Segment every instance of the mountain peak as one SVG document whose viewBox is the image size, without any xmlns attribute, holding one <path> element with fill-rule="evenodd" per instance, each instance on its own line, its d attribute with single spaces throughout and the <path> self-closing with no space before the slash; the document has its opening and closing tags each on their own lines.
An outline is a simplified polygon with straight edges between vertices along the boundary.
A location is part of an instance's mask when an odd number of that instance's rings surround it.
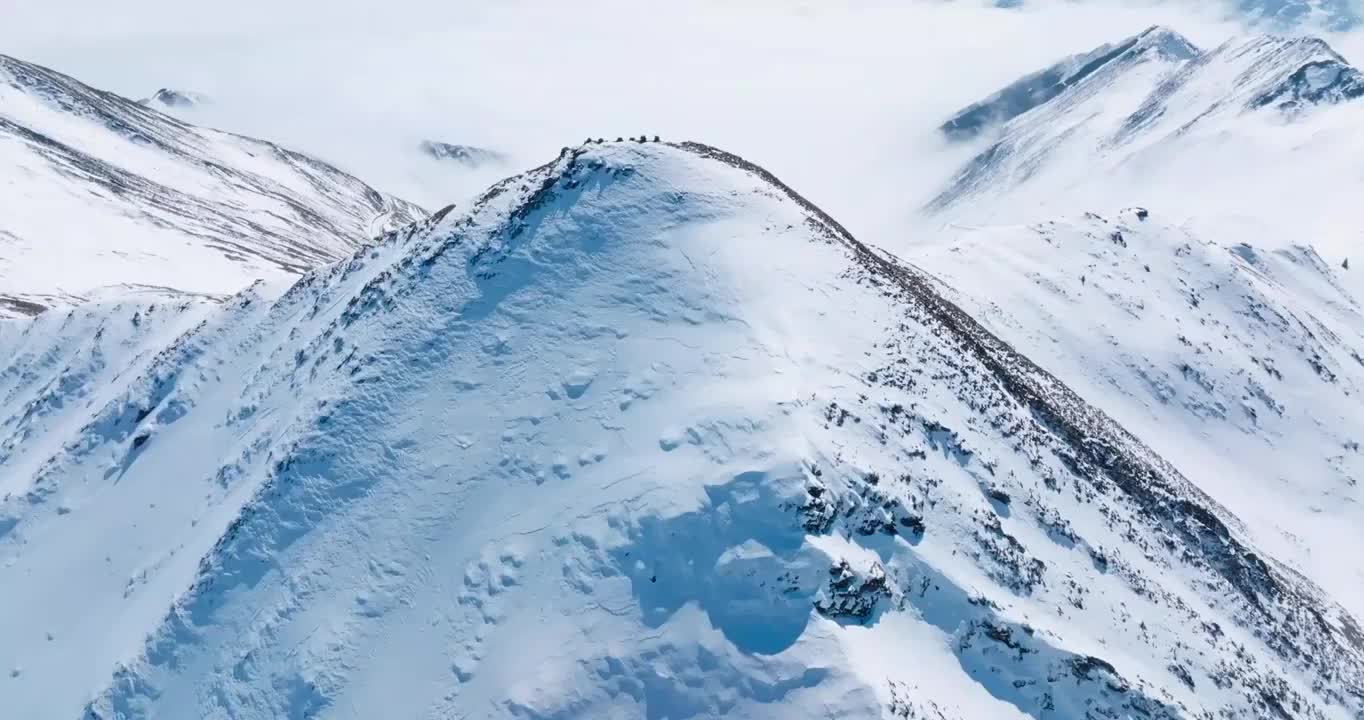
<svg viewBox="0 0 1364 720">
<path fill-rule="evenodd" d="M 501 153 L 490 149 L 469 145 L 451 143 L 429 140 L 423 140 L 418 147 L 421 152 L 431 158 L 444 161 L 450 161 L 471 168 L 476 168 L 488 165 L 497 165 L 504 164 L 508 158 Z"/>
<path fill-rule="evenodd" d="M 1160 25 L 1153 25 L 1134 37 L 1132 49 L 1153 49 L 1172 59 L 1183 60 L 1192 59 L 1200 54 L 1201 50 L 1184 36 L 1173 29 Z"/>
<path fill-rule="evenodd" d="M 996 127 L 1050 101 L 1094 76 L 1121 66 L 1130 66 L 1151 59 L 1168 63 L 1179 63 L 1196 57 L 1202 52 L 1182 35 L 1166 27 L 1155 25 L 1135 35 L 1116 43 L 1102 45 L 1087 52 L 1071 56 L 1051 66 L 1025 76 L 960 111 L 939 128 L 951 140 L 966 140 L 976 137 L 989 128 Z"/>
<path fill-rule="evenodd" d="M 448 212 L 389 233 L 344 261 L 309 272 L 282 295 L 254 287 L 219 305 L 181 299 L 152 311 L 132 303 L 79 309 L 0 329 L 0 373 L 11 401 L 0 412 L 0 618 L 0 664 L 25 669 L 5 687 L 17 715 L 47 713 L 96 717 L 310 716 L 340 707 L 359 716 L 455 716 L 473 706 L 489 717 L 922 717 L 950 704 L 962 717 L 1255 717 L 1267 698 L 1310 715 L 1358 712 L 1361 658 L 1347 614 L 1244 537 L 1237 520 L 1115 421 L 984 328 L 916 267 L 854 239 L 832 218 L 760 166 L 710 145 L 636 141 L 566 147 L 552 162 L 494 185 L 464 213 Z M 397 664 L 424 672 L 415 684 Z"/>
<path fill-rule="evenodd" d="M 143 106 L 155 106 L 161 109 L 173 109 L 184 110 L 199 107 L 207 103 L 209 98 L 201 94 L 189 91 L 178 90 L 169 88 L 161 88 L 153 96 L 137 101 Z"/>
<path fill-rule="evenodd" d="M 1137 156 L 1208 132 L 1231 131 L 1245 121 L 1241 116 L 1265 108 L 1278 109 L 1290 119 L 1307 111 L 1364 97 L 1364 76 L 1319 38 L 1264 35 L 1236 38 L 1208 51 L 1200 51 L 1179 34 L 1155 25 L 1121 43 L 1100 48 L 1024 78 L 963 111 L 941 126 L 949 138 L 973 137 L 986 127 L 999 126 L 995 141 L 972 158 L 927 205 L 936 212 L 983 193 L 1003 193 L 1066 165 L 1072 173 L 1062 181 L 1069 185 L 1088 181 L 1099 166 L 1120 167 Z M 1059 155 L 1068 157 L 1072 162 L 1053 162 Z"/>
<path fill-rule="evenodd" d="M 1335 104 L 1364 97 L 1364 73 L 1352 65 L 1323 39 L 1315 37 L 1286 37 L 1274 35 L 1264 35 L 1226 43 L 1217 53 L 1248 60 L 1250 67 L 1242 76 L 1248 78 L 1258 75 L 1263 79 L 1257 92 L 1245 104 L 1252 109 L 1270 106 L 1292 113 L 1314 106 Z"/>
</svg>

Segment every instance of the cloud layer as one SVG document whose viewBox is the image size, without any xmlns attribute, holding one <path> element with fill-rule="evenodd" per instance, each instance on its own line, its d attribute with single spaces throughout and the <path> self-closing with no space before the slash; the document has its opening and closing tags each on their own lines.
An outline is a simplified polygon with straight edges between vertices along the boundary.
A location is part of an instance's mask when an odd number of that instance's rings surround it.
<svg viewBox="0 0 1364 720">
<path fill-rule="evenodd" d="M 596 0 L 571 3 L 391 0 L 380 7 L 358 0 L 240 0 L 229 5 L 146 0 L 115 4 L 85 0 L 51 0 L 6 10 L 0 50 L 61 69 L 100 86 L 140 98 L 165 85 L 206 93 L 216 100 L 196 121 L 280 141 L 321 155 L 391 191 L 432 207 L 465 198 L 494 178 L 533 164 L 586 137 L 658 134 L 671 139 L 699 139 L 737 151 L 773 169 L 861 232 L 894 246 L 912 209 L 963 157 L 962 150 L 945 149 L 931 130 L 948 113 L 1036 67 L 1157 23 L 1174 26 L 1197 42 L 1214 45 L 1237 30 L 1214 14 L 1180 3 L 1039 1 L 1010 11 L 975 2 L 913 2 L 882 0 L 826 3 L 767 0 L 654 3 Z M 419 157 L 413 147 L 424 138 L 491 147 L 515 158 L 508 168 L 462 173 Z"/>
</svg>

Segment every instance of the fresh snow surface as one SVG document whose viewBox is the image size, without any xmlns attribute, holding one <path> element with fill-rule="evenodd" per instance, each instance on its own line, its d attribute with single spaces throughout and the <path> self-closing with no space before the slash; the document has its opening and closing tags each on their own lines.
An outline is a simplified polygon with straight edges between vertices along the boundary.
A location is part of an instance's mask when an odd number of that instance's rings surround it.
<svg viewBox="0 0 1364 720">
<path fill-rule="evenodd" d="M 705 145 L 624 142 L 568 148 L 552 163 L 494 186 L 466 213 L 442 212 L 303 277 L 283 294 L 255 286 L 220 304 L 182 296 L 93 304 L 0 324 L 0 708 L 22 718 L 474 718 L 999 718 L 1358 717 L 1364 708 L 1358 623 L 1326 592 L 1279 561 L 1302 556 L 1196 488 L 1173 465 L 951 304 L 923 271 L 853 240 L 840 225 L 759 168 Z M 1286 378 L 1301 371 L 1286 352 L 1272 359 Z M 1281 404 L 1297 413 L 1293 395 L 1265 379 Z M 1312 493 L 1332 480 L 1296 477 Z M 1234 300 L 1198 285 L 1209 304 Z"/>
<path fill-rule="evenodd" d="M 420 208 L 379 192 L 330 165 L 270 143 L 192 126 L 120 96 L 101 91 L 44 68 L 0 55 L 0 317 L 27 314 L 107 293 L 110 285 L 165 289 L 222 295 L 240 290 L 257 278 L 285 278 L 345 256 L 371 237 L 425 215 Z"/>
</svg>

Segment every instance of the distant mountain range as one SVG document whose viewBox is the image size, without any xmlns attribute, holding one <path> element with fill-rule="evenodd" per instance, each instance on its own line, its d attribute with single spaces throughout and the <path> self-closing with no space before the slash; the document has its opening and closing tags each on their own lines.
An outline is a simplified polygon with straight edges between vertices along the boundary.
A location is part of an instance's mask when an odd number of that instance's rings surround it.
<svg viewBox="0 0 1364 720">
<path fill-rule="evenodd" d="M 163 287 L 196 293 L 231 294 L 260 277 L 288 277 L 343 256 L 384 230 L 424 217 L 422 208 L 378 191 L 358 179 L 318 159 L 264 141 L 196 127 L 156 111 L 157 104 L 178 107 L 193 96 L 162 90 L 145 105 L 93 88 L 58 72 L 0 55 L 0 180 L 10 189 L 0 195 L 0 314 L 29 314 L 43 308 L 100 296 L 111 286 Z"/>
<path fill-rule="evenodd" d="M 980 140 L 985 145 L 928 205 L 931 210 L 942 211 L 970 200 L 1001 196 L 1028 184 L 1039 184 L 1048 192 L 1062 192 L 1066 186 L 1094 180 L 1111 170 L 1193 136 L 1244 131 L 1243 115 L 1274 113 L 1275 118 L 1290 121 L 1325 106 L 1355 101 L 1364 95 L 1364 76 L 1319 38 L 1263 36 L 1231 41 L 1205 52 L 1171 30 L 1155 26 L 1118 44 L 1106 45 L 1027 76 L 957 113 L 940 127 L 944 135 L 954 141 Z"/>
<path fill-rule="evenodd" d="M 419 144 L 420 151 L 431 158 L 443 161 L 449 161 L 470 168 L 478 168 L 495 165 L 501 165 L 507 162 L 506 156 L 498 152 L 480 147 L 425 140 Z"/>
</svg>

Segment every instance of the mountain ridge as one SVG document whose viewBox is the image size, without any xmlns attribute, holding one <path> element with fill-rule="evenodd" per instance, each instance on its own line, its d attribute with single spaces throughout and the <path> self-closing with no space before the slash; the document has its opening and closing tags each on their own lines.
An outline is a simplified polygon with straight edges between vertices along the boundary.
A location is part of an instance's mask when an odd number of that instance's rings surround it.
<svg viewBox="0 0 1364 720">
<path fill-rule="evenodd" d="M 62 336 L 100 324 L 135 365 L 104 402 L 32 405 L 0 422 L 39 471 L 6 490 L 0 581 L 41 573 L 4 599 L 0 622 L 28 616 L 24 638 L 65 617 L 59 607 L 79 588 L 82 601 L 123 592 L 123 602 L 92 603 L 92 625 L 150 638 L 134 658 L 82 655 L 114 675 L 85 710 L 92 717 L 228 713 L 242 717 L 446 713 L 479 706 L 495 717 L 725 714 L 1010 717 L 1107 712 L 1171 718 L 1212 711 L 1342 717 L 1358 710 L 1361 661 L 1354 620 L 1311 584 L 1252 546 L 1229 514 L 1103 413 L 984 328 L 939 292 L 929 274 L 857 241 L 835 220 L 756 164 L 697 143 L 596 143 L 566 150 L 554 162 L 493 186 L 465 213 L 446 212 L 390 234 L 346 261 L 309 273 L 280 297 L 255 288 L 227 301 L 129 323 L 134 307 L 0 324 L 0 345 L 28 344 L 0 374 L 6 408 L 38 387 L 83 388 L 110 352 L 53 357 Z M 91 641 L 71 626 L 14 645 L 0 663 L 25 666 L 16 681 L 30 703 L 73 674 L 52 663 Z M 109 532 L 127 539 L 102 559 L 86 555 Z M 222 449 L 203 457 L 188 450 L 208 442 Z M 158 558 L 136 548 L 173 548 Z"/>
<path fill-rule="evenodd" d="M 227 293 L 240 289 L 257 277 L 288 277 L 317 263 L 336 259 L 379 232 L 386 224 L 407 222 L 424 214 L 420 207 L 379 192 L 330 164 L 271 143 L 193 126 L 122 97 L 90 87 L 59 72 L 0 55 L 0 147 L 6 166 L 25 180 L 6 202 L 0 261 L 10 311 L 71 302 L 107 286 L 124 283 L 175 286 L 190 292 Z M 92 260 L 77 264 L 66 262 L 71 255 Z"/>
<path fill-rule="evenodd" d="M 1045 177 L 1048 189 L 1061 192 L 1123 166 L 1144 163 L 1146 158 L 1173 152 L 1194 133 L 1216 138 L 1216 133 L 1248 132 L 1241 127 L 1249 116 L 1274 109 L 1285 123 L 1313 111 L 1364 97 L 1364 76 L 1320 39 L 1265 35 L 1231 39 L 1211 50 L 1201 51 L 1171 31 L 1155 27 L 1116 46 L 1103 46 L 1079 58 L 1097 57 L 1072 83 L 1051 85 L 1044 93 L 1033 85 L 1061 74 L 1068 61 L 1026 77 L 958 113 L 939 129 L 951 141 L 991 136 L 982 150 L 969 159 L 925 206 L 930 213 L 942 213 L 973 199 L 988 207 L 993 200 Z M 1141 39 L 1163 37 L 1159 43 L 1191 52 L 1148 53 Z M 1008 119 L 1001 124 L 990 125 L 990 118 Z"/>
</svg>

